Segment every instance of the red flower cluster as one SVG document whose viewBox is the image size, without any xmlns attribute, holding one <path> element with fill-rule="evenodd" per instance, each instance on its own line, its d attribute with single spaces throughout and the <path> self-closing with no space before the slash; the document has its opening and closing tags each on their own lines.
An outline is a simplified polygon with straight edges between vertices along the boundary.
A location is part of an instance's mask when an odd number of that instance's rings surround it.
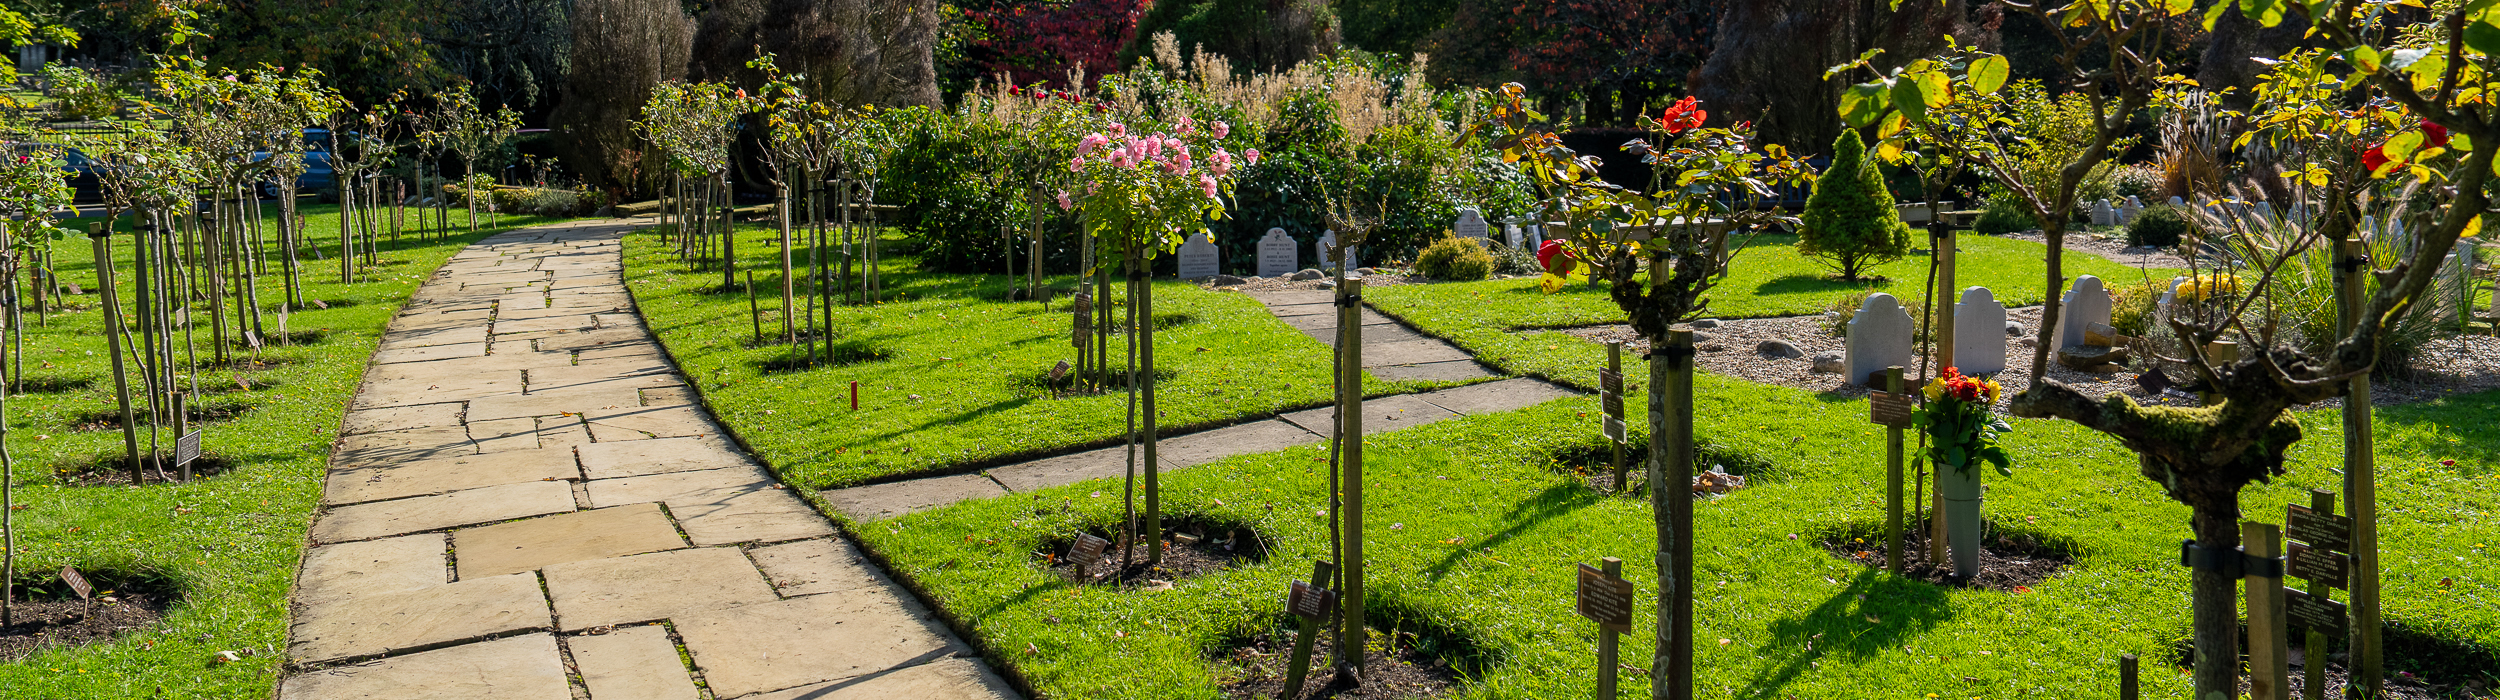
<svg viewBox="0 0 2500 700">
<path fill-rule="evenodd" d="M 1054 100 L 1074 104 L 1088 104 L 1097 113 L 1106 112 L 1109 108 L 1107 103 L 1086 101 L 1073 90 L 1061 91 L 1054 91 L 1039 87 L 1028 89 L 1015 85 L 1009 85 L 1006 92 L 1011 96 L 1022 96 L 1037 101 L 1049 101 Z"/>
<path fill-rule="evenodd" d="M 1687 96 L 1669 107 L 1655 120 L 1661 129 L 1671 135 L 1701 126 L 1707 118 L 1707 111 L 1698 108 L 1697 98 Z"/>
<path fill-rule="evenodd" d="M 1924 392 L 1931 401 L 1948 397 L 1966 402 L 1993 404 L 1999 395 L 2000 385 L 1991 380 L 1979 379 L 1964 376 L 1954 367 L 1948 367 L 1925 388 Z"/>
<path fill-rule="evenodd" d="M 2422 127 L 2424 137 L 2419 148 L 2445 147 L 2448 143 L 2448 131 L 2442 126 L 2435 123 L 2424 121 Z M 2364 154 L 2364 166 L 2373 173 L 2390 161 L 2385 154 L 2385 141 L 2368 149 Z"/>
</svg>

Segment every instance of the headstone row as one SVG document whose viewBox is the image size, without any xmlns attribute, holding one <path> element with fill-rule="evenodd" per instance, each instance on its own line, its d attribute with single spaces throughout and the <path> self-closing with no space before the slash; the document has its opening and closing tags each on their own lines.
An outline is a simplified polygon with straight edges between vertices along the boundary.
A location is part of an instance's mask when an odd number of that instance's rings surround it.
<svg viewBox="0 0 2500 700">
<path fill-rule="evenodd" d="M 1875 375 L 1892 366 L 1914 366 L 1915 324 L 1905 308 L 1891 294 L 1877 293 L 1868 297 L 1849 322 L 1846 335 L 1844 364 L 1847 383 L 1875 386 Z M 1991 375 L 2005 370 L 2006 344 L 2006 310 L 1988 288 L 1975 286 L 1965 289 L 1953 310 L 1955 320 L 1954 347 L 1957 370 L 1966 375 Z"/>
</svg>

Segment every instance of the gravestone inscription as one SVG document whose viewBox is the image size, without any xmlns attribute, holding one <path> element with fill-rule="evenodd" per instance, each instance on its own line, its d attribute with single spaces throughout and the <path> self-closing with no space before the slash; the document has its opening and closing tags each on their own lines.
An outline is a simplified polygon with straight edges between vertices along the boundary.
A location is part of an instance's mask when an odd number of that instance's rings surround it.
<svg viewBox="0 0 2500 700">
<path fill-rule="evenodd" d="M 1261 277 L 1276 277 L 1290 275 L 1299 270 L 1298 244 L 1281 228 L 1271 228 L 1257 244 L 1257 274 Z"/>
<path fill-rule="evenodd" d="M 1202 231 L 1191 235 L 1178 251 L 1178 276 L 1183 279 L 1199 279 L 1213 277 L 1220 274 L 1220 253 L 1218 247 L 1209 241 L 1207 232 Z"/>
</svg>

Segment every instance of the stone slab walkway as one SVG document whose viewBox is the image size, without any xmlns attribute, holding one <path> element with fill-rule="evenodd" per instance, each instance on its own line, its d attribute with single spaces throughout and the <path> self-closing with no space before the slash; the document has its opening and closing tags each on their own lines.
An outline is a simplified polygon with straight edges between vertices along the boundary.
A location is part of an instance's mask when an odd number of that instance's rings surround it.
<svg viewBox="0 0 2500 700">
<path fill-rule="evenodd" d="M 621 281 L 621 222 L 574 222 L 497 235 L 459 253 L 420 288 L 386 334 L 335 444 L 324 502 L 300 566 L 282 700 L 377 698 L 509 700 L 681 700 L 752 698 L 1013 698 L 1014 691 L 816 512 L 735 447 L 701 407 L 643 326 Z"/>
<path fill-rule="evenodd" d="M 1375 377 L 1386 380 L 1464 381 L 1498 376 L 1457 346 L 1426 335 L 1371 308 L 1362 310 L 1362 366 Z M 1245 293 L 1266 305 L 1271 312 L 1290 325 L 1321 342 L 1334 347 L 1338 320 L 1333 291 L 1307 290 L 1280 290 Z"/>
</svg>

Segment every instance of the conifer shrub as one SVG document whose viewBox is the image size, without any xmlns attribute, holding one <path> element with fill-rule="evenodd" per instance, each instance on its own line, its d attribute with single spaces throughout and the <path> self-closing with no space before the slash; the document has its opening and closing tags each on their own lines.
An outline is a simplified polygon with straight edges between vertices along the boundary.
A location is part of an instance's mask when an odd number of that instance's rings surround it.
<svg viewBox="0 0 2500 700">
<path fill-rule="evenodd" d="M 1835 143 L 1832 165 L 1817 180 L 1803 212 L 1799 250 L 1838 272 L 1843 280 L 1858 281 L 1872 267 L 1901 258 L 1909 252 L 1911 241 L 1909 227 L 1899 219 L 1894 200 L 1877 169 L 1867 160 L 1865 144 L 1854 130 L 1846 130 Z"/>
<path fill-rule="evenodd" d="M 1427 247 L 1417 256 L 1415 270 L 1432 279 L 1447 281 L 1476 281 L 1486 279 L 1494 272 L 1495 260 L 1476 239 L 1458 237 L 1445 232 L 1444 236 Z"/>
</svg>

